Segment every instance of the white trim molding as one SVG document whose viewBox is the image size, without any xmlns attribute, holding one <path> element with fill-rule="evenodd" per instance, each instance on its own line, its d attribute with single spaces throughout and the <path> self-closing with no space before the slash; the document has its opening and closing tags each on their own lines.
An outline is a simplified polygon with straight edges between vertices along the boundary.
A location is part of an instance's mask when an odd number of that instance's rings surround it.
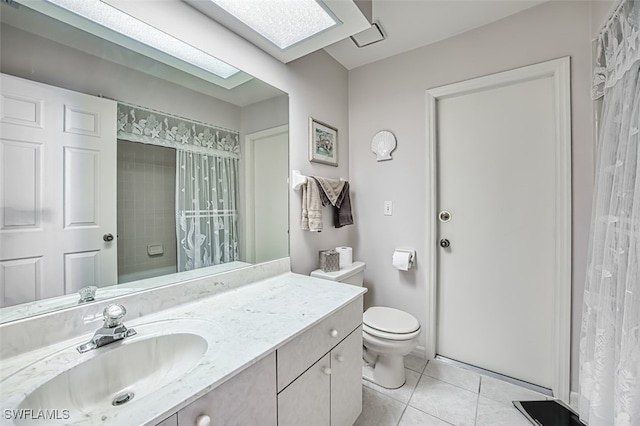
<svg viewBox="0 0 640 426">
<path fill-rule="evenodd" d="M 427 137 L 427 162 L 429 169 L 427 176 L 427 208 L 425 220 L 428 222 L 426 240 L 428 268 L 427 286 L 427 316 L 426 321 L 428 334 L 425 351 L 427 359 L 432 359 L 436 356 L 437 328 L 437 212 L 437 162 L 436 158 L 437 140 L 437 101 L 450 97 L 542 78 L 552 78 L 554 87 L 556 158 L 555 186 L 556 190 L 556 237 L 555 246 L 556 254 L 554 308 L 555 320 L 553 371 L 554 381 L 552 390 L 555 397 L 568 403 L 570 390 L 571 276 L 571 137 L 570 82 L 570 60 L 568 56 L 559 59 L 431 89 L 426 91 Z"/>
</svg>

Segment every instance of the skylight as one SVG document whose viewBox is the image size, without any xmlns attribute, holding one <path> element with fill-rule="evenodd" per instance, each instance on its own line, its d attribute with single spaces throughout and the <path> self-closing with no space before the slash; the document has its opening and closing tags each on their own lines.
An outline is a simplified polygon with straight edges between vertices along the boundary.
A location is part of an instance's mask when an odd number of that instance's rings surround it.
<svg viewBox="0 0 640 426">
<path fill-rule="evenodd" d="M 296 44 L 338 24 L 340 22 L 315 0 L 210 0 L 214 3 L 268 40 L 279 48 L 283 50 Z"/>
</svg>

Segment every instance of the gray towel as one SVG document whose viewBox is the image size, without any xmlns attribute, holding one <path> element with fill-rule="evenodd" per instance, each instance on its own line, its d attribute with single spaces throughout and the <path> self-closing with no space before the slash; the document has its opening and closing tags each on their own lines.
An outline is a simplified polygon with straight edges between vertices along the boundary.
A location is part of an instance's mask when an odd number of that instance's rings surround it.
<svg viewBox="0 0 640 426">
<path fill-rule="evenodd" d="M 349 183 L 345 182 L 343 189 L 337 201 L 334 211 L 334 224 L 337 229 L 344 226 L 353 224 L 353 220 L 351 208 L 349 189 Z"/>
<path fill-rule="evenodd" d="M 329 201 L 331 205 L 336 206 L 336 203 L 342 192 L 344 186 L 346 182 L 342 180 L 331 179 L 317 176 L 312 176 L 317 182 L 320 188 L 324 192 L 325 198 Z M 326 205 L 326 202 L 323 202 L 323 205 Z"/>
<path fill-rule="evenodd" d="M 320 189 L 319 194 L 323 206 L 330 204 L 334 206 L 334 226 L 337 228 L 347 225 L 353 224 L 353 219 L 351 209 L 349 190 L 349 183 L 345 181 L 340 181 L 341 190 L 335 198 L 335 188 L 337 188 L 336 180 L 316 177 L 312 176 L 311 179 L 317 182 Z M 334 199 L 333 203 L 328 195 L 331 195 Z M 325 187 L 329 188 L 330 194 L 325 190 Z M 325 181 L 325 186 L 320 182 Z"/>
</svg>

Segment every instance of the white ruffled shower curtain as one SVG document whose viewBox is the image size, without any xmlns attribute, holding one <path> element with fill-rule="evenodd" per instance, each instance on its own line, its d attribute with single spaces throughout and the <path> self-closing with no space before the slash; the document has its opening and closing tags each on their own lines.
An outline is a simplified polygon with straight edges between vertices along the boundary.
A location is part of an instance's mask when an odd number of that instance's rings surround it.
<svg viewBox="0 0 640 426">
<path fill-rule="evenodd" d="M 178 247 L 177 254 L 178 272 L 239 260 L 238 249 L 238 176 L 239 159 L 234 158 L 204 154 L 182 150 L 177 150 L 176 206 L 177 210 L 177 233 Z"/>
<path fill-rule="evenodd" d="M 640 426 L 640 133 L 640 1 L 624 0 L 599 35 L 593 91 L 594 99 L 604 95 L 603 110 L 600 128 L 587 276 L 585 288 L 580 347 L 580 414 L 582 420 L 592 426 Z"/>
</svg>

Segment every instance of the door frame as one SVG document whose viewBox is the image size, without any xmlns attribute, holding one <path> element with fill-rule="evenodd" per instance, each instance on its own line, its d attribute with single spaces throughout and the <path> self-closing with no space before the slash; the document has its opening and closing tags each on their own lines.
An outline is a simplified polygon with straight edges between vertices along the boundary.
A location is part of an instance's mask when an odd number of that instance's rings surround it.
<svg viewBox="0 0 640 426">
<path fill-rule="evenodd" d="M 555 275 L 553 357 L 554 381 L 552 389 L 555 397 L 568 402 L 570 385 L 571 307 L 571 129 L 570 88 L 570 57 L 558 59 L 431 89 L 426 90 L 427 138 L 427 162 L 429 169 L 426 178 L 427 197 L 426 222 L 426 242 L 428 267 L 427 282 L 427 329 L 426 354 L 428 359 L 432 359 L 436 356 L 437 333 L 437 201 L 437 101 L 447 98 L 532 80 L 549 77 L 553 78 L 555 119 L 554 130 L 556 144 L 555 157 L 556 161 L 555 182 L 556 193 L 555 222 L 556 235 L 555 248 L 556 254 Z"/>
<path fill-rule="evenodd" d="M 287 133 L 289 128 L 288 124 L 286 124 L 247 134 L 244 139 L 245 143 L 244 162 L 244 172 L 245 186 L 244 201 L 245 208 L 243 209 L 244 215 L 244 241 L 245 261 L 251 263 L 255 263 L 256 254 L 255 249 L 255 222 L 254 199 L 255 195 L 254 182 L 255 145 L 258 140 L 269 137 L 276 136 L 280 134 Z"/>
</svg>

